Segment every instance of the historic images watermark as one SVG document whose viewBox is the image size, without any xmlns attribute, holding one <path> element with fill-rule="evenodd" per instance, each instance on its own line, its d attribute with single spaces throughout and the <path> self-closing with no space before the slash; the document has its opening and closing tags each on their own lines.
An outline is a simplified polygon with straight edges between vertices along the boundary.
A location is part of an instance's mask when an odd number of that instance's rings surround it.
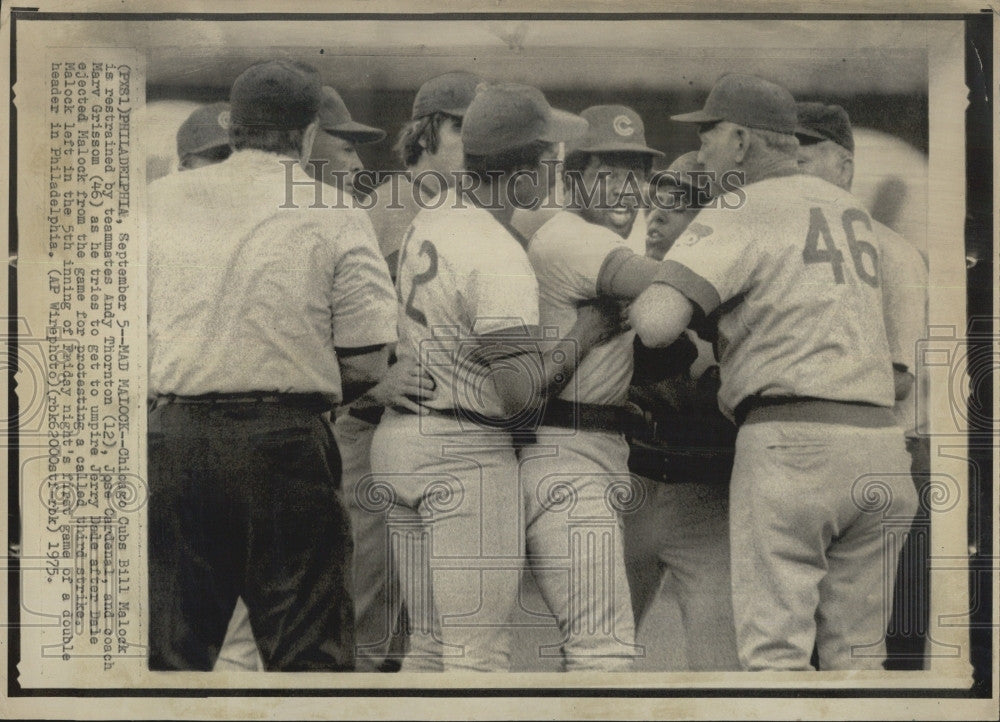
<svg viewBox="0 0 1000 722">
<path fill-rule="evenodd" d="M 384 205 L 389 210 L 401 210 L 407 207 L 435 210 L 447 206 L 457 209 L 479 207 L 488 210 L 499 210 L 508 198 L 519 210 L 560 210 L 563 206 L 554 193 L 548 193 L 549 179 L 561 174 L 567 184 L 575 188 L 584 207 L 601 210 L 625 207 L 664 210 L 682 210 L 693 205 L 703 208 L 739 209 L 745 204 L 745 174 L 737 169 L 720 174 L 709 171 L 694 171 L 689 173 L 667 170 L 655 171 L 648 178 L 631 172 L 621 184 L 613 183 L 609 172 L 598 172 L 590 183 L 579 170 L 561 170 L 561 160 L 542 159 L 544 170 L 524 169 L 508 174 L 498 171 L 476 172 L 457 170 L 447 174 L 436 170 L 413 171 L 335 170 L 319 172 L 326 160 L 309 161 L 317 167 L 316 178 L 306 181 L 295 179 L 293 169 L 300 163 L 292 159 L 277 159 L 285 168 L 284 198 L 279 208 L 292 209 L 301 207 L 303 199 L 294 192 L 297 187 L 313 187 L 313 196 L 309 208 L 352 208 L 371 210 L 388 198 Z M 426 196 L 421 189 L 425 187 L 450 188 L 453 192 Z M 333 187 L 352 188 L 354 193 L 334 193 Z"/>
</svg>

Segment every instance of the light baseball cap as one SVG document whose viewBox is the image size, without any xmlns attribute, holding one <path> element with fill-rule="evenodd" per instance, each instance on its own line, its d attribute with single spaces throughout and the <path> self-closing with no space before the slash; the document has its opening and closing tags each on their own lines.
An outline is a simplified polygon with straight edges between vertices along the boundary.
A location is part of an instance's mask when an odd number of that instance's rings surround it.
<svg viewBox="0 0 1000 722">
<path fill-rule="evenodd" d="M 373 143 L 383 140 L 386 136 L 386 132 L 380 129 L 357 122 L 353 120 L 343 100 L 336 90 L 329 86 L 323 86 L 322 91 L 322 98 L 319 113 L 319 124 L 321 129 L 329 133 L 343 137 L 356 144 L 366 144 Z"/>
<path fill-rule="evenodd" d="M 413 120 L 438 112 L 459 117 L 464 116 L 467 108 L 476 94 L 477 87 L 483 82 L 481 78 L 471 73 L 463 71 L 454 71 L 433 78 L 425 82 L 419 89 L 415 98 L 412 113 Z"/>
<path fill-rule="evenodd" d="M 640 116 L 633 109 L 620 105 L 601 105 L 590 107 L 581 112 L 580 116 L 588 122 L 589 128 L 585 135 L 568 145 L 566 149 L 567 154 L 574 152 L 594 153 L 613 152 L 633 153 L 657 157 L 662 157 L 663 153 L 647 146 L 644 133 L 644 125 Z"/>
<path fill-rule="evenodd" d="M 589 126 L 585 119 L 574 114 L 552 108 L 541 90 L 531 86 L 515 83 L 483 84 L 467 109 L 462 127 L 462 140 L 465 153 L 471 155 L 489 155 L 524 146 L 536 141 L 552 142 L 571 141 L 585 135 Z"/>
<path fill-rule="evenodd" d="M 203 152 L 212 148 L 229 146 L 229 137 L 228 132 L 230 109 L 229 103 L 220 102 L 200 107 L 191 113 L 180 126 L 176 137 L 178 157 L 183 160 L 186 156 Z"/>
<path fill-rule="evenodd" d="M 848 114 L 840 105 L 829 105 L 819 102 L 797 102 L 798 124 L 795 134 L 807 142 L 820 142 L 828 140 L 833 141 L 850 152 L 854 153 L 854 142 L 850 119 Z"/>
<path fill-rule="evenodd" d="M 727 121 L 746 127 L 793 135 L 797 126 L 797 113 L 794 98 L 784 87 L 756 76 L 732 73 L 722 76 L 711 89 L 702 110 L 673 116 L 672 120 L 687 123 L 710 123 Z"/>
</svg>

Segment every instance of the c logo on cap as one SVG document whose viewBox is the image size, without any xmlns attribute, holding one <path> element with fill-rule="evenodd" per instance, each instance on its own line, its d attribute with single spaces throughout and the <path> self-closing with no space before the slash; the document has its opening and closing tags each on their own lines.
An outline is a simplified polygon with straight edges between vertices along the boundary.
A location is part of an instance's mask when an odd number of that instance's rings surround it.
<svg viewBox="0 0 1000 722">
<path fill-rule="evenodd" d="M 689 224 L 683 236 L 677 241 L 677 245 L 684 246 L 692 246 L 696 244 L 702 239 L 713 234 L 714 230 L 709 226 L 696 222 Z"/>
<path fill-rule="evenodd" d="M 230 111 L 226 110 L 219 113 L 217 117 L 217 122 L 222 129 L 228 130 L 230 125 Z"/>
<path fill-rule="evenodd" d="M 613 127 L 615 132 L 620 136 L 628 137 L 633 135 L 635 131 L 632 121 L 629 117 L 623 114 L 615 117 L 613 121 Z"/>
</svg>

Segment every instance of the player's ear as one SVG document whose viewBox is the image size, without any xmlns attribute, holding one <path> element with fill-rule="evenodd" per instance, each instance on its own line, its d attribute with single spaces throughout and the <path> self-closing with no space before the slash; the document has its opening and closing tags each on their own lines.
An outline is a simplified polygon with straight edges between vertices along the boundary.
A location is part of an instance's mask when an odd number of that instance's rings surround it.
<svg viewBox="0 0 1000 722">
<path fill-rule="evenodd" d="M 302 144 L 300 156 L 300 163 L 304 168 L 311 157 L 312 150 L 313 146 L 319 126 L 319 119 L 318 116 L 303 130 Z"/>
<path fill-rule="evenodd" d="M 741 126 L 736 126 L 733 130 L 733 135 L 735 146 L 735 159 L 738 164 L 743 162 L 747 155 L 752 141 L 751 137 L 751 133 L 749 129 Z"/>
<path fill-rule="evenodd" d="M 851 155 L 847 155 L 842 159 L 840 169 L 841 187 L 850 190 L 853 181 L 854 169 L 853 158 Z"/>
</svg>

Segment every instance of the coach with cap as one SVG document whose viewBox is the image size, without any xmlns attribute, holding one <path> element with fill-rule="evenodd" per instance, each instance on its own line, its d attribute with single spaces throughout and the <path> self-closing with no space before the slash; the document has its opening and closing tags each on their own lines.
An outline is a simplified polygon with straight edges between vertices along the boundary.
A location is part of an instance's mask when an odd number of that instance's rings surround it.
<svg viewBox="0 0 1000 722">
<path fill-rule="evenodd" d="M 322 415 L 376 381 L 385 368 L 384 345 L 395 340 L 395 296 L 366 215 L 357 209 L 310 209 L 310 198 L 286 204 L 286 167 L 291 159 L 296 191 L 311 185 L 300 164 L 308 158 L 318 125 L 322 86 L 314 69 L 284 60 L 255 64 L 239 76 L 232 87 L 229 132 L 233 155 L 216 165 L 164 178 L 150 185 L 149 338 L 149 388 L 156 401 L 149 418 L 149 468 L 150 669 L 211 670 L 238 596 L 244 599 L 266 670 L 350 670 L 354 663 L 353 617 L 348 578 L 352 535 L 338 495 L 340 459 Z"/>
<path fill-rule="evenodd" d="M 814 644 L 823 670 L 883 667 L 887 589 L 893 588 L 895 561 L 884 547 L 882 519 L 911 519 L 916 503 L 902 434 L 892 415 L 894 392 L 890 353 L 882 317 L 881 279 L 871 219 L 854 196 L 822 179 L 797 173 L 796 103 L 786 89 L 758 77 L 731 73 L 714 85 L 702 110 L 674 117 L 699 126 L 699 159 L 712 174 L 741 173 L 747 184 L 718 208 L 702 210 L 666 255 L 660 275 L 629 310 L 633 326 L 647 346 L 671 343 L 695 317 L 717 314 L 721 381 L 719 406 L 739 427 L 730 492 L 730 526 L 733 606 L 740 664 L 747 670 L 808 670 Z"/>
</svg>

